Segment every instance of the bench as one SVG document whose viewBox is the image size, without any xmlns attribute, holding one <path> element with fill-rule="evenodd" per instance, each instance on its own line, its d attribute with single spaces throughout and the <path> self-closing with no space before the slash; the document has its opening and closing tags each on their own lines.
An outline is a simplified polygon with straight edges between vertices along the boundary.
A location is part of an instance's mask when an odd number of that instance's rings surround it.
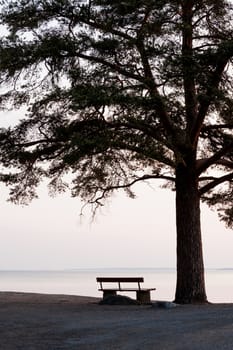
<svg viewBox="0 0 233 350">
<path fill-rule="evenodd" d="M 99 285 L 100 286 L 98 290 L 103 292 L 103 298 L 110 295 L 116 295 L 118 291 L 131 292 L 136 292 L 136 300 L 142 304 L 149 304 L 151 303 L 150 292 L 151 290 L 155 290 L 157 288 L 142 288 L 140 283 L 144 282 L 144 278 L 142 277 L 97 277 L 96 280 Z M 133 287 L 135 288 L 130 288 L 127 286 L 122 286 L 122 283 L 133 283 L 137 285 Z M 103 286 L 103 283 L 108 283 L 108 286 L 106 287 Z"/>
</svg>

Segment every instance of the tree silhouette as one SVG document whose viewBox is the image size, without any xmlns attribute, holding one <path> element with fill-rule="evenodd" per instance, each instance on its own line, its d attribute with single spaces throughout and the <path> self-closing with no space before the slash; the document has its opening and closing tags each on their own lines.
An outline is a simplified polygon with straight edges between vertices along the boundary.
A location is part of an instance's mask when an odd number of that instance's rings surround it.
<svg viewBox="0 0 233 350">
<path fill-rule="evenodd" d="M 200 200 L 216 207 L 222 220 L 229 226 L 233 226 L 233 134 L 232 58 L 233 53 L 232 7 L 229 1 L 195 1 L 129 0 L 121 1 L 95 0 L 91 1 L 65 0 L 6 0 L 2 2 L 1 23 L 8 32 L 1 38 L 0 59 L 1 107 L 8 108 L 27 107 L 27 113 L 15 127 L 0 130 L 0 158 L 3 169 L 1 178 L 9 187 L 12 201 L 25 202 L 35 197 L 38 184 L 45 178 L 50 178 L 50 190 L 63 191 L 70 187 L 73 196 L 79 196 L 88 203 L 98 206 L 116 190 L 122 188 L 132 197 L 132 185 L 139 181 L 163 179 L 176 193 L 177 247 L 177 283 L 175 301 L 181 303 L 206 302 L 200 219 Z M 67 173 L 72 174 L 72 183 L 66 184 Z"/>
</svg>

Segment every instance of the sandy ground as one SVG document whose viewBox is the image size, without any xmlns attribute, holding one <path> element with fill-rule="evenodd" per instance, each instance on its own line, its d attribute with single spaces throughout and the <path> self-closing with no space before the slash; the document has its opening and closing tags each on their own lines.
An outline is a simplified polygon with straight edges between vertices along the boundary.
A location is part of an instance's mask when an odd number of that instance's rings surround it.
<svg viewBox="0 0 233 350">
<path fill-rule="evenodd" d="M 0 292 L 0 349 L 7 350 L 58 350 L 62 349 L 73 350 L 118 350 L 142 350 L 146 349 L 167 350 L 173 349 L 186 350 L 193 349 L 198 350 L 233 349 L 233 304 L 216 304 L 188 306 L 180 306 L 170 309 L 166 309 L 144 305 L 114 306 L 98 305 L 98 299 L 85 297 L 58 295 L 45 295 L 37 294 Z"/>
</svg>

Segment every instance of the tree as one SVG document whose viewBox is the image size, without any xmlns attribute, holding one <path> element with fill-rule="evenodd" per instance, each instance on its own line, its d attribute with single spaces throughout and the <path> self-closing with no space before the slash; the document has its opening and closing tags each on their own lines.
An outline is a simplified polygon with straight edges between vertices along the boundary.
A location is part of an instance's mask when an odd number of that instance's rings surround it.
<svg viewBox="0 0 233 350">
<path fill-rule="evenodd" d="M 10 195 L 13 201 L 27 201 L 36 196 L 36 186 L 45 178 L 49 178 L 51 191 L 61 191 L 70 188 L 73 196 L 79 196 L 88 203 L 98 206 L 116 190 L 122 188 L 132 197 L 132 185 L 139 181 L 163 179 L 168 186 L 176 191 L 177 249 L 177 284 L 175 301 L 179 303 L 206 302 L 200 219 L 200 200 L 216 207 L 222 220 L 229 226 L 233 227 L 233 210 L 231 205 L 233 196 L 233 122 L 232 65 L 233 50 L 232 5 L 224 0 L 155 0 L 91 0 L 87 1 L 75 0 L 6 0 L 2 2 L 1 23 L 7 32 L 1 39 L 0 58 L 1 108 L 27 107 L 27 113 L 14 128 L 1 128 L 0 141 L 2 171 L 1 180 L 11 187 Z M 72 174 L 72 182 L 67 184 L 67 173 Z"/>
</svg>

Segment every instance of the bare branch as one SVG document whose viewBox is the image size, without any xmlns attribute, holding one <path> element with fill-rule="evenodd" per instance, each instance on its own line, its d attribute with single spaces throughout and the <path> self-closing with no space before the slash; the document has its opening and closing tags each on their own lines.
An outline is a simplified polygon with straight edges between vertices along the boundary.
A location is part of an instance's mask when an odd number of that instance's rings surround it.
<svg viewBox="0 0 233 350">
<path fill-rule="evenodd" d="M 129 188 L 138 182 L 153 179 L 163 179 L 169 181 L 175 182 L 175 180 L 174 178 L 170 176 L 158 175 L 145 175 L 143 176 L 138 178 L 127 184 L 112 186 L 106 187 L 108 188 L 101 189 L 102 191 L 102 195 L 97 198 L 92 202 L 89 203 L 92 204 L 103 205 L 101 202 L 101 200 L 105 198 L 106 193 L 115 190 L 120 189 Z"/>
</svg>

